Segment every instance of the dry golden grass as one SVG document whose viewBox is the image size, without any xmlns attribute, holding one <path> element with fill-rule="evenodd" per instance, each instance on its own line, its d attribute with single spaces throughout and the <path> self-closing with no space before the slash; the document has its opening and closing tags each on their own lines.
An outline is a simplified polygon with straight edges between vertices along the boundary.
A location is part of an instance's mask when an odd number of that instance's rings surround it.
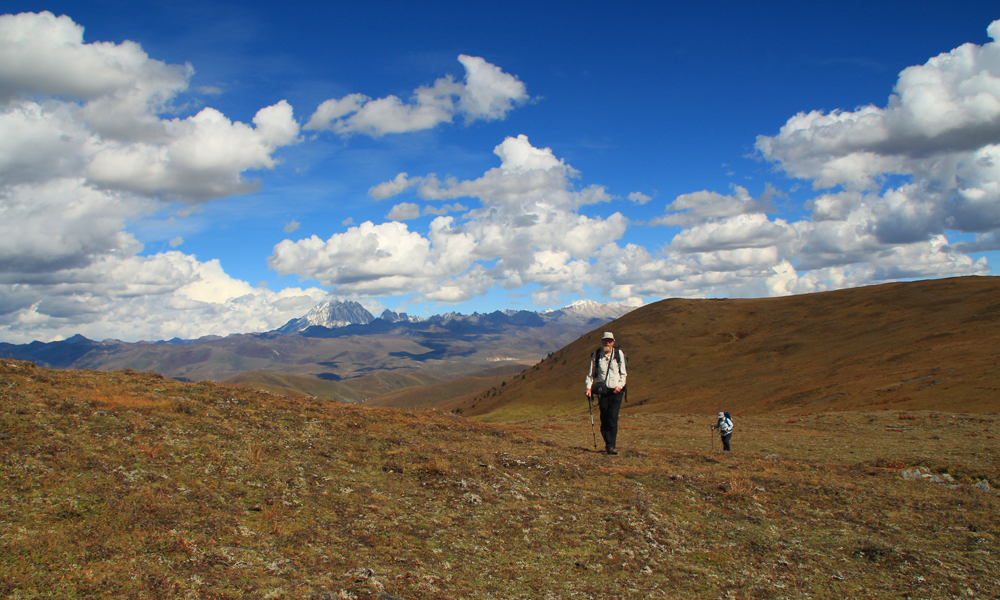
<svg viewBox="0 0 1000 600">
<path fill-rule="evenodd" d="M 7 598 L 395 598 L 412 599 L 679 598 L 991 598 L 1000 595 L 998 497 L 971 486 L 983 479 L 999 484 L 995 415 L 892 411 L 736 415 L 733 454 L 720 453 L 704 415 L 630 413 L 623 417 L 617 458 L 594 452 L 586 405 L 580 402 L 573 413 L 491 426 L 444 412 L 366 408 L 211 384 L 186 384 L 136 372 L 48 371 L 23 362 L 0 361 L 0 596 Z M 901 479 L 900 469 L 917 466 L 954 478 L 956 486 Z"/>
<path fill-rule="evenodd" d="M 629 358 L 629 412 L 715 413 L 720 410 L 750 414 L 802 411 L 889 409 L 1000 412 L 1000 373 L 997 342 L 1000 337 L 1000 277 L 967 277 L 883 285 L 779 298 L 728 300 L 666 300 L 642 307 L 562 348 L 529 369 L 489 391 L 439 405 L 467 416 L 499 421 L 575 412 L 583 396 L 584 377 L 590 357 L 604 330 L 612 330 Z"/>
</svg>

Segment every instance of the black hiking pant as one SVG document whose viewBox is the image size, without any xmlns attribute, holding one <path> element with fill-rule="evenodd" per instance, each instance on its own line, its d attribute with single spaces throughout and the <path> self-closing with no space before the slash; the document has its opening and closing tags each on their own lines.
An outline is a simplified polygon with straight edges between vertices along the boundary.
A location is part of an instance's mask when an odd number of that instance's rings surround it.
<svg viewBox="0 0 1000 600">
<path fill-rule="evenodd" d="M 723 450 L 727 452 L 731 450 L 730 445 L 730 441 L 732 436 L 732 432 L 726 434 L 721 436 L 722 443 L 723 447 Z"/>
<path fill-rule="evenodd" d="M 623 398 L 623 392 L 615 393 L 612 389 L 605 393 L 599 395 L 598 402 L 600 413 L 601 429 L 602 437 L 607 447 L 611 449 L 616 449 L 617 436 L 619 415 Z"/>
</svg>

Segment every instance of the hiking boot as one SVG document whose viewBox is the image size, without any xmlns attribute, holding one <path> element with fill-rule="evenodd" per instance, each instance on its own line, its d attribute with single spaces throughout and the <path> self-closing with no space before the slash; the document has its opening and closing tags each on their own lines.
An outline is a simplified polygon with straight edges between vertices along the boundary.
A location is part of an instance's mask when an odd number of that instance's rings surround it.
<svg viewBox="0 0 1000 600">
<path fill-rule="evenodd" d="M 611 455 L 617 455 L 619 454 L 615 447 L 609 447 L 607 451 L 608 454 Z"/>
</svg>

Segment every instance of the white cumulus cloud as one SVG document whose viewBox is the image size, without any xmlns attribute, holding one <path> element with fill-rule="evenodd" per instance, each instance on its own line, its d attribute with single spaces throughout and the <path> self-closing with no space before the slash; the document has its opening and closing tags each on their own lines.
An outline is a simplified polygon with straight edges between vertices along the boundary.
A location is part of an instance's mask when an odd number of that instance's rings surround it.
<svg viewBox="0 0 1000 600">
<path fill-rule="evenodd" d="M 759 136 L 756 145 L 759 152 L 791 177 L 809 180 L 815 189 L 844 188 L 815 199 L 815 219 L 846 219 L 850 211 L 862 211 L 871 218 L 869 224 L 881 242 L 888 244 L 926 241 L 949 230 L 995 235 L 1000 225 L 997 160 L 1000 135 L 1000 21 L 995 21 L 986 29 L 994 41 L 981 46 L 969 43 L 903 70 L 885 107 L 867 106 L 851 111 L 811 112 L 794 115 L 775 136 Z M 910 181 L 892 189 L 882 189 L 888 176 L 904 176 Z"/>
<path fill-rule="evenodd" d="M 0 16 L 0 323 L 6 341 L 46 340 L 80 333 L 101 339 L 111 332 L 124 339 L 164 339 L 276 328 L 327 295 L 319 289 L 278 292 L 253 288 L 226 275 L 217 261 L 203 262 L 176 251 L 141 257 L 142 245 L 128 229 L 129 224 L 155 213 L 163 200 L 195 204 L 257 188 L 242 177 L 245 170 L 273 168 L 278 148 L 298 142 L 299 128 L 289 104 L 283 101 L 258 111 L 251 125 L 232 121 L 210 107 L 186 118 L 177 117 L 173 101 L 188 88 L 193 69 L 190 65 L 172 65 L 150 58 L 136 42 L 84 42 L 83 27 L 67 17 L 44 12 Z M 183 237 L 176 236 L 168 242 L 172 248 L 183 244 Z"/>
<path fill-rule="evenodd" d="M 989 273 L 986 262 L 968 253 L 1000 249 L 1000 20 L 987 27 L 994 42 L 961 46 L 901 71 L 885 105 L 795 114 L 775 133 L 756 138 L 758 155 L 813 196 L 777 217 L 774 203 L 786 210 L 793 201 L 771 184 L 756 198 L 743 186 L 679 194 L 645 225 L 664 234 L 649 247 L 623 239 L 632 222 L 609 204 L 623 199 L 600 185 L 578 185 L 581 175 L 550 148 L 533 146 L 525 135 L 507 137 L 493 149 L 500 164 L 469 179 L 402 173 L 367 190 L 372 202 L 399 197 L 382 224 L 338 216 L 347 231 L 279 242 L 266 262 L 280 275 L 296 275 L 332 290 L 291 288 L 278 292 L 228 276 L 221 263 L 171 250 L 147 256 L 129 225 L 155 214 L 167 202 L 182 202 L 177 219 L 196 214 L 203 202 L 258 189 L 246 172 L 275 168 L 282 148 L 304 141 L 291 105 L 283 100 L 260 109 L 249 123 L 237 122 L 211 106 L 190 115 L 174 105 L 188 90 L 194 67 L 156 61 L 135 42 L 84 42 L 82 25 L 47 12 L 0 16 L 0 324 L 6 341 L 48 340 L 80 333 L 93 338 L 162 339 L 274 329 L 335 293 L 377 303 L 372 297 L 409 294 L 410 301 L 460 302 L 495 291 L 528 288 L 535 302 L 555 303 L 561 295 L 597 293 L 630 304 L 643 297 L 747 297 L 812 292 L 904 279 Z M 465 77 L 444 76 L 402 98 L 353 94 L 321 103 L 302 130 L 375 136 L 431 129 L 443 123 L 499 120 L 531 99 L 520 79 L 477 56 L 460 55 Z M 626 207 L 647 212 L 657 194 L 627 193 Z M 185 241 L 178 235 L 166 243 L 176 249 Z M 290 220 L 286 235 L 301 226 Z"/>
<path fill-rule="evenodd" d="M 618 280 L 633 292 L 745 296 L 809 292 L 904 279 L 989 273 L 985 259 L 974 260 L 963 253 L 1000 248 L 1000 151 L 1000 20 L 987 28 L 994 41 L 984 45 L 966 44 L 902 71 L 885 107 L 867 106 L 850 111 L 809 111 L 792 116 L 776 135 L 757 137 L 757 152 L 790 177 L 806 181 L 821 193 L 807 203 L 807 218 L 796 221 L 769 217 L 770 201 L 780 194 L 771 187 L 757 200 L 738 185 L 730 196 L 706 190 L 678 196 L 652 224 L 682 227 L 657 257 L 638 251 L 625 258 Z M 950 232 L 976 234 L 976 242 L 949 243 Z"/>
<path fill-rule="evenodd" d="M 762 213 L 769 208 L 765 202 L 752 198 L 748 191 L 740 186 L 733 186 L 734 194 L 729 196 L 706 190 L 682 195 L 666 206 L 667 215 L 653 220 L 651 224 L 662 225 L 690 225 L 713 219 L 724 219 L 732 216 Z"/>
<path fill-rule="evenodd" d="M 335 286 L 340 293 L 356 293 L 377 289 L 384 293 L 420 293 L 425 300 L 458 302 L 484 293 L 496 285 L 509 289 L 534 283 L 562 292 L 580 292 L 588 282 L 590 260 L 600 247 L 623 236 L 628 222 L 619 212 L 605 218 L 589 217 L 578 212 L 581 207 L 613 199 L 600 185 L 577 190 L 572 182 L 579 174 L 547 148 L 537 148 L 524 135 L 507 138 L 493 150 L 502 163 L 475 180 L 440 180 L 433 176 L 411 177 L 402 172 L 394 180 L 374 186 L 368 194 L 379 200 L 411 190 L 422 200 L 433 201 L 473 198 L 480 204 L 459 217 L 436 217 L 426 237 L 400 223 L 364 224 L 323 241 L 316 237 L 297 241 L 288 240 L 276 245 L 269 264 L 281 274 L 294 274 Z M 389 218 L 414 218 L 421 213 L 416 202 L 397 203 Z M 462 204 L 441 207 L 465 211 Z"/>
<path fill-rule="evenodd" d="M 628 194 L 628 199 L 640 205 L 645 204 L 653 198 L 641 192 L 632 192 Z"/>
<path fill-rule="evenodd" d="M 119 340 L 193 339 L 204 335 L 273 330 L 293 318 L 298 317 L 329 296 L 324 290 L 291 288 L 276 292 L 263 288 L 254 288 L 227 275 L 217 260 L 202 262 L 175 250 L 148 257 L 131 256 L 126 258 L 105 257 L 64 274 L 62 278 L 15 284 L 0 282 L 0 325 L 4 327 L 6 341 L 19 342 L 65 338 L 78 333 L 94 339 L 104 339 L 111 330 Z"/>
<path fill-rule="evenodd" d="M 420 216 L 420 205 L 413 203 L 401 203 L 394 206 L 387 215 L 387 219 L 401 221 L 414 219 Z"/>
<path fill-rule="evenodd" d="M 452 122 L 457 114 L 467 122 L 504 119 L 511 110 L 529 100 L 525 84 L 515 77 L 479 57 L 459 55 L 458 59 L 466 71 L 464 82 L 458 82 L 450 75 L 436 80 L 433 85 L 419 87 L 407 103 L 393 95 L 377 99 L 356 93 L 337 99 L 325 100 L 317 109 L 303 128 L 307 130 L 330 130 L 340 135 L 363 134 L 377 137 L 392 133 L 400 133 L 431 129 L 442 123 Z"/>
</svg>

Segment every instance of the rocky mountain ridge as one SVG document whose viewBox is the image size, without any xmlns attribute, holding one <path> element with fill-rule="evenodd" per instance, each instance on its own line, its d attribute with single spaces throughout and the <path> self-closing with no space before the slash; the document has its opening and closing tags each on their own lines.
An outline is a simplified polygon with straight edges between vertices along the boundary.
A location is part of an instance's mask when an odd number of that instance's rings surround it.
<svg viewBox="0 0 1000 600">
<path fill-rule="evenodd" d="M 273 332 L 283 335 L 305 332 L 314 327 L 337 329 L 354 325 L 369 325 L 380 319 L 384 324 L 427 323 L 445 324 L 454 322 L 479 323 L 491 321 L 541 325 L 548 322 L 579 323 L 594 319 L 617 319 L 637 307 L 614 303 L 601 303 L 588 299 L 577 301 L 558 309 L 551 309 L 540 312 L 507 309 L 486 313 L 475 312 L 468 315 L 455 312 L 443 313 L 426 318 L 412 317 L 405 313 L 399 313 L 385 309 L 378 318 L 356 301 L 333 300 L 319 304 L 302 317 L 290 320 L 284 325 Z"/>
<path fill-rule="evenodd" d="M 0 357 L 32 361 L 42 366 L 67 369 L 129 369 L 156 373 L 183 380 L 228 379 L 247 372 L 276 373 L 305 376 L 335 382 L 383 371 L 398 373 L 420 371 L 444 380 L 470 375 L 494 366 L 498 357 L 527 366 L 595 328 L 602 327 L 634 308 L 610 303 L 603 310 L 590 304 L 539 313 L 519 309 L 467 315 L 452 312 L 421 319 L 385 310 L 378 319 L 357 302 L 337 301 L 319 305 L 305 315 L 269 332 L 205 337 L 195 339 L 129 343 L 116 340 L 93 341 L 78 335 L 63 341 L 17 345 L 0 343 Z"/>
<path fill-rule="evenodd" d="M 376 318 L 359 303 L 352 301 L 333 301 L 319 304 L 302 317 L 290 320 L 276 331 L 282 334 L 288 334 L 300 332 L 312 326 L 320 326 L 330 328 L 342 327 L 352 324 L 368 324 Z"/>
</svg>

